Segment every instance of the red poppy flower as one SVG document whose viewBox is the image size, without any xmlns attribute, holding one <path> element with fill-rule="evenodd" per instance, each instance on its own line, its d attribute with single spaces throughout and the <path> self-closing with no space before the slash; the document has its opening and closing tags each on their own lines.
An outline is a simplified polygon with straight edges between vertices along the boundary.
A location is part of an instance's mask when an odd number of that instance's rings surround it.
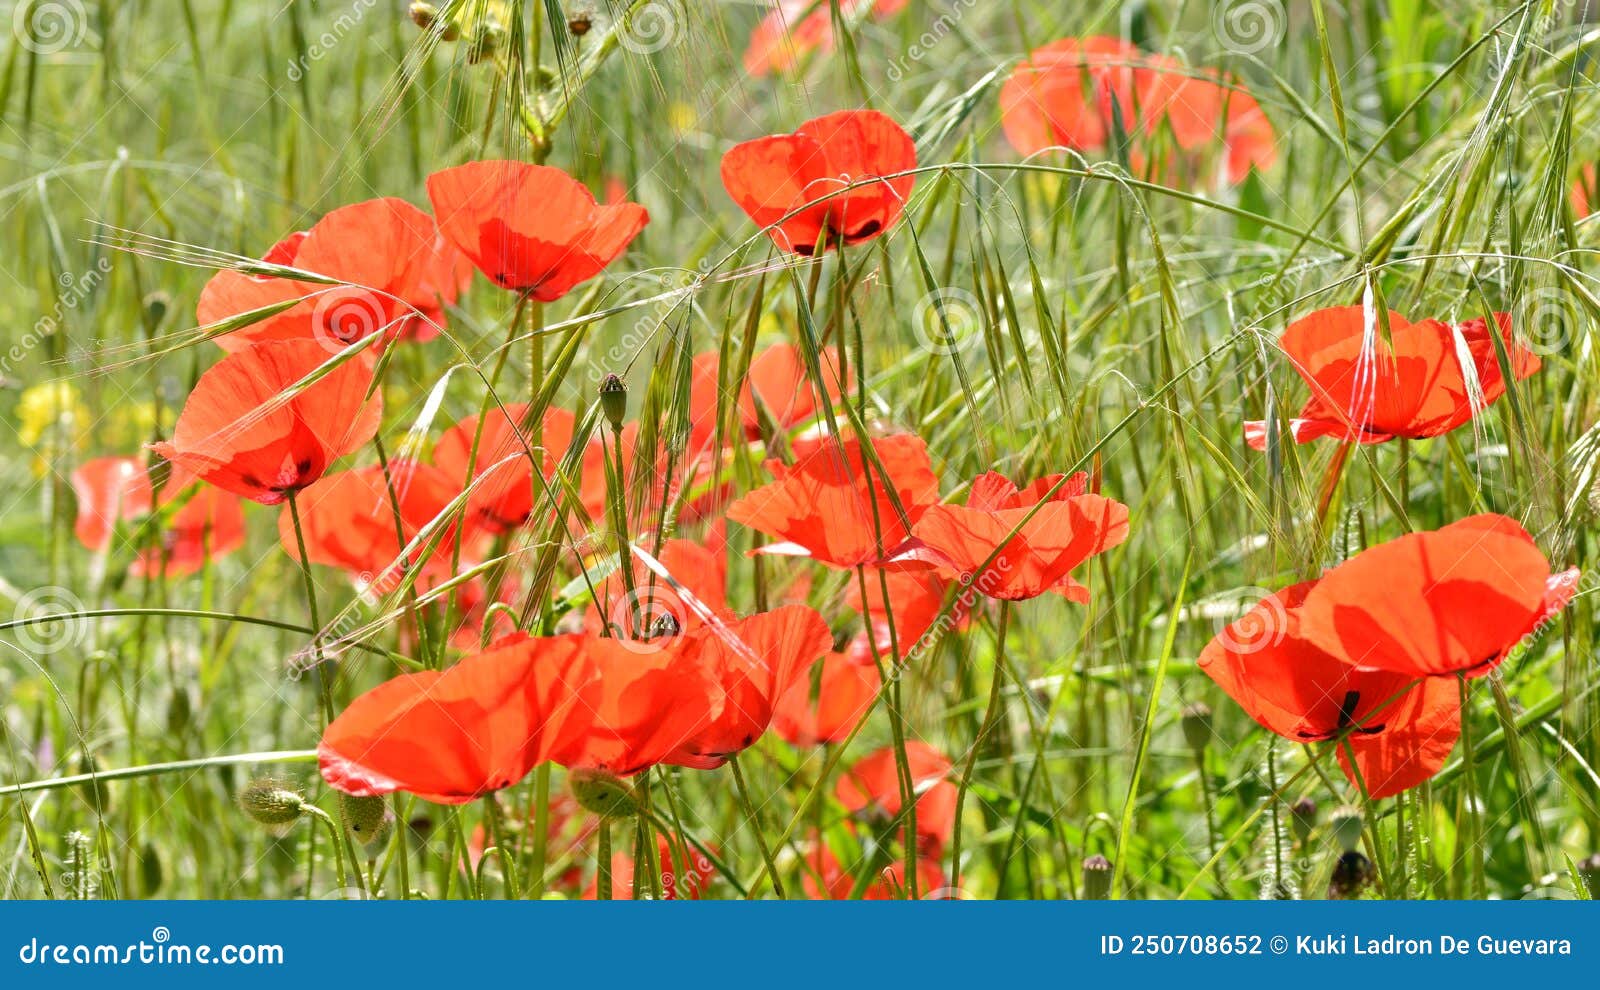
<svg viewBox="0 0 1600 990">
<path fill-rule="evenodd" d="M 1071 578 L 1069 572 L 1086 560 L 1125 541 L 1129 531 L 1127 506 L 1103 496 L 1087 493 L 1088 474 L 1043 477 L 1021 490 L 1000 474 L 987 473 L 974 480 L 965 506 L 942 504 L 929 508 L 912 528 L 919 545 L 908 552 L 908 556 L 939 564 L 945 577 L 957 576 L 985 596 L 1018 601 L 1053 590 L 1073 601 L 1088 602 L 1089 590 Z"/>
<path fill-rule="evenodd" d="M 834 43 L 831 11 L 827 0 L 779 0 L 778 4 L 760 23 L 752 34 L 743 58 L 743 66 L 750 75 L 759 77 L 770 73 L 790 71 L 804 57 L 816 51 L 831 51 Z M 910 0 L 840 0 L 841 15 L 847 17 L 864 8 L 869 8 L 880 21 L 902 10 Z"/>
<path fill-rule="evenodd" d="M 1581 219 L 1593 213 L 1592 204 L 1600 201 L 1600 182 L 1597 182 L 1597 172 L 1594 163 L 1583 165 L 1570 190 L 1569 201 L 1575 216 Z"/>
<path fill-rule="evenodd" d="M 426 183 L 442 233 L 497 285 L 546 302 L 557 300 L 577 285 L 594 277 L 623 252 L 648 221 L 646 209 L 633 202 L 599 205 L 586 187 L 558 168 L 503 160 L 476 161 L 431 174 Z"/>
<path fill-rule="evenodd" d="M 881 681 L 877 667 L 862 642 L 845 651 L 829 653 L 814 665 L 817 670 L 815 687 L 811 677 L 801 676 L 782 694 L 773 710 L 772 729 L 793 746 L 806 747 L 844 741 L 866 715 L 880 690 Z"/>
<path fill-rule="evenodd" d="M 919 794 L 916 804 L 918 848 L 936 857 L 953 834 L 958 787 L 947 778 L 952 768 L 950 760 L 932 745 L 916 740 L 907 740 L 905 745 L 907 761 L 915 793 Z M 894 747 L 885 747 L 862 758 L 841 777 L 836 786 L 835 794 L 841 805 L 851 814 L 864 814 L 891 821 L 899 817 L 903 807 Z"/>
<path fill-rule="evenodd" d="M 1412 678 L 1456 674 L 1479 677 L 1500 663 L 1509 651 L 1570 600 L 1577 585 L 1575 572 L 1552 575 L 1549 563 L 1524 529 L 1509 517 L 1489 514 L 1468 517 L 1436 531 L 1413 533 L 1367 549 L 1327 572 L 1307 596 L 1300 617 L 1306 639 L 1348 664 L 1382 669 Z"/>
<path fill-rule="evenodd" d="M 768 136 L 736 145 L 722 158 L 721 175 L 729 195 L 771 238 L 780 249 L 809 256 L 818 250 L 870 240 L 887 230 L 900 216 L 916 180 L 911 174 L 848 188 L 853 183 L 908 171 L 916 167 L 915 143 L 891 118 L 874 110 L 839 111 L 804 123 L 794 134 Z"/>
<path fill-rule="evenodd" d="M 1012 73 L 1000 93 L 1002 125 L 1011 144 L 1020 154 L 1031 155 L 1048 148 L 1063 146 L 1081 151 L 1100 151 L 1108 145 L 1114 113 L 1119 115 L 1127 134 L 1149 136 L 1166 124 L 1180 150 L 1194 153 L 1220 141 L 1226 152 L 1227 179 L 1234 184 L 1243 181 L 1252 167 L 1267 168 L 1276 160 L 1276 134 L 1257 101 L 1228 75 L 1193 71 L 1170 57 L 1147 54 L 1117 37 L 1066 38 L 1038 49 Z"/>
<path fill-rule="evenodd" d="M 1447 678 L 1418 680 L 1406 674 L 1353 665 L 1324 651 L 1309 636 L 1305 625 L 1308 597 L 1321 591 L 1318 581 L 1293 585 L 1263 600 L 1212 640 L 1199 657 L 1199 667 L 1263 727 L 1296 743 L 1339 741 L 1339 759 L 1346 776 L 1373 798 L 1392 796 L 1434 776 L 1446 761 L 1459 733 L 1459 687 Z"/>
<path fill-rule="evenodd" d="M 339 286 L 231 271 L 218 272 L 202 291 L 196 312 L 201 325 L 215 324 L 254 310 L 296 299 L 303 301 L 270 317 L 215 339 L 225 350 L 236 351 L 262 341 L 315 338 L 333 352 L 381 330 L 391 337 L 405 335 L 425 339 L 436 334 L 435 323 L 442 322 L 444 306 L 455 303 L 470 271 L 457 251 L 442 241 L 432 217 L 401 199 L 381 197 L 332 210 L 309 230 L 279 241 L 263 260 L 349 283 Z"/>
<path fill-rule="evenodd" d="M 582 636 L 538 638 L 518 637 L 442 671 L 426 671 L 398 676 L 358 697 L 326 729 L 318 748 L 320 772 L 330 785 L 349 794 L 368 797 L 400 790 L 437 803 L 462 804 L 517 782 L 539 763 L 564 761 L 580 751 L 589 734 L 602 689 Z"/>
<path fill-rule="evenodd" d="M 711 769 L 722 765 L 727 759 L 753 744 L 769 727 L 777 701 L 797 684 L 802 684 L 812 662 L 828 651 L 832 640 L 827 624 L 817 612 L 803 605 L 789 605 L 730 624 L 725 629 L 709 628 L 701 635 L 704 662 L 722 687 L 726 698 L 721 710 L 676 749 L 666 762 L 698 769 Z"/>
<path fill-rule="evenodd" d="M 1363 306 L 1321 309 L 1291 324 L 1279 343 L 1313 393 L 1298 417 L 1290 422 L 1290 434 L 1298 444 L 1326 435 L 1357 443 L 1377 443 L 1400 437 L 1418 439 L 1438 436 L 1460 427 L 1506 392 L 1493 339 L 1482 318 L 1453 326 L 1431 319 L 1414 324 L 1390 311 L 1390 341 L 1381 340 L 1373 313 L 1370 326 Z M 1513 340 L 1510 316 L 1496 313 L 1499 334 L 1517 379 L 1526 378 L 1540 368 L 1540 358 Z M 1469 353 L 1480 394 L 1475 405 L 1459 356 L 1458 337 Z M 1265 449 L 1267 439 L 1264 421 L 1245 423 L 1246 442 L 1254 449 Z"/>
<path fill-rule="evenodd" d="M 872 451 L 883 470 L 863 455 L 862 442 L 854 438 L 841 443 L 829 438 L 795 447 L 798 459 L 793 466 L 770 460 L 767 466 L 777 480 L 748 494 L 728 507 L 728 518 L 783 541 L 758 548 L 758 553 L 808 557 L 841 568 L 888 563 L 890 555 L 909 538 L 911 528 L 938 499 L 938 485 L 924 441 L 910 434 L 900 434 L 871 440 Z M 898 500 L 899 510 L 888 492 L 891 486 Z M 900 566 L 927 566 L 913 561 Z"/>
<path fill-rule="evenodd" d="M 688 540 L 676 539 L 664 541 L 654 559 L 671 577 L 670 582 L 635 557 L 632 588 L 617 575 L 609 575 L 595 588 L 600 601 L 591 604 L 585 619 L 585 629 L 608 630 L 610 635 L 633 639 L 648 631 L 666 628 L 684 632 L 705 624 L 707 614 L 726 620 L 732 619 L 726 600 L 727 559 L 726 546 L 719 543 L 716 548 Z M 648 548 L 649 539 L 640 544 Z"/>
<path fill-rule="evenodd" d="M 744 440 L 760 440 L 763 418 L 784 431 L 813 421 L 822 411 L 817 389 L 810 381 L 803 356 L 799 349 L 789 343 L 777 343 L 754 354 L 738 399 L 738 428 Z M 695 356 L 691 386 L 691 452 L 706 451 L 714 441 L 719 394 L 719 352 L 710 351 Z M 837 353 L 833 348 L 823 348 L 819 356 L 826 381 L 827 402 L 837 406 L 844 391 L 840 386 Z"/>
<path fill-rule="evenodd" d="M 330 474 L 304 492 L 298 506 L 307 553 L 312 562 L 336 567 L 358 576 L 364 584 L 385 587 L 399 579 L 403 566 L 448 569 L 450 533 L 446 532 L 426 563 L 417 559 L 402 561 L 403 549 L 442 514 L 460 489 L 439 469 L 405 460 L 389 461 L 387 477 L 383 466 L 376 465 Z M 283 511 L 277 520 L 281 544 L 291 558 L 300 559 L 291 513 Z"/>
<path fill-rule="evenodd" d="M 675 843 L 658 830 L 656 837 L 661 900 L 698 900 L 716 879 L 716 867 L 705 854 L 687 843 Z M 617 850 L 611 857 L 611 900 L 634 900 L 635 862 L 626 850 Z M 597 899 L 598 871 L 581 895 L 586 900 Z M 654 896 L 647 882 L 645 890 L 640 891 L 640 898 Z"/>
<path fill-rule="evenodd" d="M 78 505 L 74 533 L 86 549 L 101 553 L 108 548 L 117 523 L 135 520 L 151 511 L 152 487 L 145 466 L 138 457 L 109 456 L 87 460 L 71 473 L 71 484 Z"/>
<path fill-rule="evenodd" d="M 217 560 L 244 546 L 246 534 L 244 514 L 238 496 L 209 486 L 193 487 L 186 496 L 174 491 L 169 481 L 161 500 L 164 505 L 182 501 L 160 534 L 159 547 L 145 551 L 131 567 L 131 573 L 137 576 L 159 576 L 175 579 L 197 572 L 208 562 Z"/>
<path fill-rule="evenodd" d="M 232 354 L 202 374 L 178 418 L 171 441 L 152 444 L 151 449 L 174 464 L 219 487 L 264 504 L 275 504 L 316 481 L 333 461 L 359 447 L 375 434 L 382 416 L 381 398 L 375 392 L 369 397 L 373 368 L 361 355 L 348 358 L 293 394 L 286 393 L 330 359 L 326 351 L 313 340 L 269 341 Z"/>
<path fill-rule="evenodd" d="M 836 855 L 818 834 L 813 832 L 804 861 L 806 870 L 801 882 L 808 898 L 815 899 L 845 900 L 852 896 L 858 881 L 851 871 L 846 871 Z M 882 867 L 872 881 L 865 886 L 861 895 L 862 900 L 898 900 L 907 898 L 905 863 L 901 861 Z M 919 857 L 917 866 L 918 894 L 922 898 L 947 889 L 946 879 L 936 860 L 928 857 Z"/>
<path fill-rule="evenodd" d="M 868 575 L 866 601 L 862 599 L 859 582 L 851 581 L 846 590 L 846 605 L 864 617 L 874 637 L 873 643 L 881 656 L 891 656 L 897 646 L 903 656 L 919 643 L 940 618 L 951 583 L 933 570 L 889 570 L 881 575 Z M 941 632 L 963 629 L 968 619 L 973 597 L 969 594 L 959 594 L 942 624 Z M 887 583 L 888 610 L 883 607 L 884 595 L 879 578 Z M 864 639 L 859 645 L 862 650 L 869 649 Z"/>
<path fill-rule="evenodd" d="M 523 425 L 529 407 L 524 403 L 514 403 L 490 410 L 479 433 L 479 416 L 468 416 L 444 432 L 435 445 L 432 457 L 433 463 L 460 488 L 472 477 L 474 484 L 468 496 L 468 511 L 472 519 L 472 528 L 492 534 L 503 534 L 525 523 L 544 496 L 544 486 L 535 486 L 532 466 L 527 455 L 533 440 Z M 547 478 L 572 441 L 575 425 L 574 415 L 562 409 L 548 409 L 544 415 L 538 455 L 542 474 Z M 473 456 L 475 439 L 477 445 L 475 462 Z"/>
</svg>

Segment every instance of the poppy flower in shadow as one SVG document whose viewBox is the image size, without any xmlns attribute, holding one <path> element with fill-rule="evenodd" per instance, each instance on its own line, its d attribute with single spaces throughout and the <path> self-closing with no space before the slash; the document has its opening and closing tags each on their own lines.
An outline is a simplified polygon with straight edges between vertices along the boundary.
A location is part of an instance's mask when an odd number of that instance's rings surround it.
<svg viewBox="0 0 1600 990">
<path fill-rule="evenodd" d="M 236 351 L 266 340 L 317 339 L 331 354 L 374 333 L 383 332 L 388 340 L 399 337 L 432 338 L 444 320 L 444 308 L 455 303 L 471 274 L 466 260 L 440 236 L 432 216 L 401 199 L 389 197 L 360 202 L 331 211 L 307 231 L 292 235 L 275 245 L 262 261 L 338 280 L 342 285 L 222 270 L 202 290 L 196 313 L 202 327 L 217 324 L 259 309 L 300 300 L 286 309 L 214 339 L 227 351 Z"/>
<path fill-rule="evenodd" d="M 807 747 L 844 741 L 869 711 L 880 689 L 881 677 L 863 638 L 842 652 L 830 652 L 812 665 L 814 676 L 801 676 L 781 695 L 773 711 L 772 726 L 774 732 L 793 746 Z"/>
<path fill-rule="evenodd" d="M 178 417 L 171 440 L 152 444 L 151 449 L 180 468 L 226 490 L 264 504 L 276 504 L 316 481 L 336 459 L 353 451 L 376 434 L 382 415 L 381 398 L 372 389 L 373 369 L 363 354 L 333 363 L 322 346 L 311 340 L 268 341 L 229 355 L 201 375 Z"/>
<path fill-rule="evenodd" d="M 622 252 L 649 221 L 645 208 L 635 203 L 598 204 L 588 188 L 558 168 L 501 160 L 475 161 L 431 174 L 426 182 L 441 232 L 491 280 L 503 288 L 549 303 L 562 297 L 575 286 L 598 275 Z"/>
<path fill-rule="evenodd" d="M 1003 475 L 990 472 L 973 480 L 965 506 L 942 504 L 928 508 L 911 530 L 916 542 L 903 556 L 937 564 L 945 578 L 957 578 L 987 597 L 1012 600 L 1029 599 L 1051 590 L 1079 603 L 1089 601 L 1089 590 L 1070 576 L 1071 571 L 1090 558 L 1122 543 L 1129 534 L 1128 508 L 1120 502 L 1087 492 L 1088 474 L 1047 476 L 1020 490 Z"/>
<path fill-rule="evenodd" d="M 1412 323 L 1390 310 L 1388 341 L 1382 338 L 1376 313 L 1357 305 L 1319 310 L 1289 325 L 1279 344 L 1312 393 L 1299 416 L 1288 423 L 1290 436 L 1299 444 L 1324 436 L 1359 443 L 1379 443 L 1398 437 L 1418 439 L 1440 436 L 1463 425 L 1506 393 L 1494 336 L 1482 318 L 1453 326 L 1433 319 Z M 1540 358 L 1513 340 L 1510 316 L 1496 313 L 1498 335 L 1515 377 L 1522 380 L 1540 369 Z M 1268 430 L 1262 420 L 1245 423 L 1245 441 L 1254 449 L 1265 450 Z"/>
<path fill-rule="evenodd" d="M 1377 668 L 1413 678 L 1446 675 L 1482 676 L 1502 661 L 1510 651 L 1568 603 L 1577 589 L 1578 571 L 1555 573 L 1529 534 L 1514 520 L 1496 514 L 1471 516 L 1435 531 L 1412 533 L 1362 551 L 1326 573 L 1306 597 L 1300 619 L 1305 636 L 1323 650 L 1349 664 L 1365 668 Z"/>
<path fill-rule="evenodd" d="M 1419 679 L 1403 673 L 1355 666 L 1323 650 L 1306 634 L 1305 613 L 1308 597 L 1318 592 L 1318 581 L 1296 584 L 1266 598 L 1216 636 L 1200 654 L 1199 667 L 1264 728 L 1296 743 L 1335 742 L 1344 774 L 1373 798 L 1392 796 L 1432 777 L 1445 763 L 1460 731 L 1459 686 L 1453 679 Z"/>
<path fill-rule="evenodd" d="M 536 504 L 545 500 L 544 485 L 536 485 L 529 451 L 539 462 L 542 476 L 549 480 L 558 461 L 564 456 L 573 439 L 575 420 L 569 411 L 551 408 L 545 412 L 537 447 L 525 424 L 528 404 L 514 403 L 490 409 L 484 418 L 472 414 L 446 430 L 433 447 L 432 462 L 459 487 L 472 483 L 467 502 L 471 529 L 498 536 L 528 521 Z"/>
<path fill-rule="evenodd" d="M 788 72 L 807 56 L 817 52 L 830 52 L 834 44 L 832 13 L 827 0 L 781 0 L 753 31 L 743 57 L 744 68 L 751 76 Z M 910 0 L 840 0 L 840 14 L 846 18 L 870 11 L 879 20 L 886 19 L 903 9 Z"/>
<path fill-rule="evenodd" d="M 303 492 L 298 505 L 307 554 L 312 562 L 337 567 L 359 577 L 364 585 L 387 588 L 406 570 L 420 566 L 437 574 L 448 569 L 452 532 L 447 528 L 425 562 L 421 558 L 422 545 L 413 551 L 412 559 L 404 560 L 404 549 L 443 514 L 460 489 L 438 468 L 398 458 L 388 463 L 387 472 L 381 464 L 330 474 Z M 278 523 L 281 544 L 292 559 L 299 560 L 298 543 L 290 513 L 280 512 Z"/>
<path fill-rule="evenodd" d="M 906 758 L 916 799 L 916 831 L 919 850 L 936 857 L 953 835 L 957 795 L 956 784 L 948 779 L 952 766 L 950 760 L 935 747 L 919 740 L 906 740 Z M 855 815 L 891 822 L 898 821 L 904 809 L 894 747 L 885 747 L 862 758 L 841 776 L 835 788 L 835 796 L 845 810 Z"/>
<path fill-rule="evenodd" d="M 325 730 L 318 748 L 319 767 L 326 782 L 345 793 L 368 797 L 402 790 L 434 803 L 462 804 L 520 781 L 534 766 L 547 761 L 562 762 L 581 750 L 591 728 L 601 689 L 583 637 L 514 638 L 442 671 L 425 671 L 398 676 L 356 698 Z"/>
<path fill-rule="evenodd" d="M 839 111 L 807 122 L 792 134 L 766 136 L 736 145 L 725 154 L 720 165 L 723 183 L 730 196 L 780 249 L 807 256 L 844 244 L 855 244 L 879 236 L 899 219 L 915 183 L 915 175 L 896 175 L 916 168 L 916 149 L 910 136 L 888 116 L 873 110 Z"/>
<path fill-rule="evenodd" d="M 208 563 L 220 559 L 244 546 L 246 535 L 245 520 L 239 496 L 208 486 L 192 487 L 186 491 L 172 492 L 170 481 L 160 500 L 164 506 L 177 505 L 161 530 L 156 547 L 142 552 L 129 571 L 136 576 L 150 576 L 176 579 L 195 573 Z"/>
<path fill-rule="evenodd" d="M 730 506 L 726 517 L 781 541 L 755 549 L 754 553 L 806 557 L 840 568 L 891 563 L 891 555 L 909 539 L 911 528 L 938 499 L 938 480 L 933 471 L 925 443 L 914 435 L 900 434 L 870 440 L 871 452 L 864 452 L 863 442 L 853 438 L 842 443 L 827 437 L 796 445 L 797 460 L 792 466 L 773 460 L 766 465 L 776 480 L 745 495 Z M 908 560 L 896 566 L 927 567 L 922 561 Z"/>
</svg>

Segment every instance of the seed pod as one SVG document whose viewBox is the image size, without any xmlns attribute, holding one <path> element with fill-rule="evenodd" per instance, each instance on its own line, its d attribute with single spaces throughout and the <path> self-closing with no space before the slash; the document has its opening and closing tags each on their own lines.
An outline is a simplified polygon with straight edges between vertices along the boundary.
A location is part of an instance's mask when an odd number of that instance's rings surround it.
<svg viewBox="0 0 1600 990">
<path fill-rule="evenodd" d="M 1103 855 L 1095 854 L 1086 858 L 1082 863 L 1083 883 L 1083 900 L 1102 900 L 1109 899 L 1113 874 L 1112 863 Z"/>
<path fill-rule="evenodd" d="M 1292 828 L 1298 841 L 1303 844 L 1307 841 L 1316 824 L 1317 812 L 1317 806 L 1315 801 L 1309 797 L 1303 797 L 1293 803 L 1290 808 Z"/>
<path fill-rule="evenodd" d="M 285 835 L 291 826 L 305 813 L 306 803 L 304 795 L 287 782 L 276 778 L 267 777 L 251 780 L 239 794 L 238 803 L 242 811 L 253 820 L 267 828 L 274 835 Z"/>
<path fill-rule="evenodd" d="M 1346 853 L 1354 851 L 1360 845 L 1363 825 L 1362 815 L 1358 809 L 1348 806 L 1344 806 L 1335 811 L 1331 819 L 1332 833 L 1340 849 Z"/>
<path fill-rule="evenodd" d="M 1184 737 L 1191 750 L 1198 754 L 1204 751 L 1213 736 L 1212 723 L 1212 709 L 1202 702 L 1196 702 L 1184 707 L 1181 717 L 1181 726 Z"/>
<path fill-rule="evenodd" d="M 573 796 L 581 806 L 603 818 L 624 818 L 638 816 L 640 808 L 632 788 L 619 778 L 603 771 L 576 769 L 569 772 L 568 782 Z"/>
</svg>

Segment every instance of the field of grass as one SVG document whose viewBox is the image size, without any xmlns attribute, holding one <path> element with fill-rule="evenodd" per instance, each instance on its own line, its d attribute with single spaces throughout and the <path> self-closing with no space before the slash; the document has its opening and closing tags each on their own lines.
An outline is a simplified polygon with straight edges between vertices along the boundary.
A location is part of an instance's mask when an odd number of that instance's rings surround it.
<svg viewBox="0 0 1600 990">
<path fill-rule="evenodd" d="M 0 62 L 0 667 L 0 895 L 13 898 L 582 897 L 610 875 L 615 896 L 953 896 L 983 898 L 1589 898 L 1600 877 L 1600 675 L 1594 630 L 1600 395 L 1594 163 L 1600 156 L 1599 30 L 1585 2 L 911 0 L 907 3 L 630 0 L 437 0 L 431 13 L 396 0 L 14 0 Z M 492 409 L 564 410 L 594 442 L 552 447 L 529 518 L 452 549 L 471 517 L 470 491 L 406 534 L 404 568 L 299 565 L 288 506 L 243 501 L 243 544 L 178 577 L 138 564 L 163 545 L 177 502 L 86 547 L 73 474 L 96 457 L 156 457 L 203 374 L 250 321 L 198 318 L 201 289 L 223 268 L 289 283 L 267 250 L 348 203 L 395 196 L 430 211 L 429 175 L 486 158 L 556 165 L 606 201 L 641 203 L 650 221 L 604 272 L 547 302 L 500 288 L 481 272 L 438 314 L 439 336 L 327 352 L 339 368 L 375 365 L 382 426 L 328 472 L 431 461 L 452 424 Z M 390 677 L 453 666 L 502 633 L 600 636 L 591 600 L 635 595 L 634 571 L 704 596 L 716 567 L 651 568 L 669 535 L 725 556 L 727 619 L 803 603 L 870 675 L 869 711 L 833 744 L 798 745 L 769 730 L 724 767 L 653 764 L 625 782 L 543 761 L 507 786 L 447 804 L 396 791 L 380 804 L 344 800 L 318 770 L 327 720 Z M 1580 569 L 1573 597 L 1484 676 L 1428 678 L 1461 708 L 1460 737 L 1427 779 L 1391 796 L 1341 772 L 1338 754 L 1396 727 L 1382 712 L 1318 737 L 1268 732 L 1198 662 L 1258 602 L 1380 544 L 1486 512 L 1520 523 L 1554 572 Z M 1127 506 L 1127 534 L 1072 570 L 1089 593 L 1000 600 L 952 583 L 929 636 L 862 638 L 861 601 L 888 598 L 889 571 L 749 552 L 780 537 L 724 517 L 818 435 L 832 431 L 876 447 L 903 433 L 925 440 L 940 498 L 959 505 L 984 471 L 1018 482 L 1083 471 L 1087 489 Z M 1311 394 L 1279 337 L 1313 310 L 1362 306 L 1368 358 L 1409 320 L 1460 324 L 1510 313 L 1511 335 L 1484 352 L 1499 389 L 1444 434 L 1353 445 L 1340 435 L 1294 444 L 1288 424 Z M 724 190 L 728 149 L 841 109 L 881 110 L 915 140 L 914 184 L 884 229 L 809 256 L 784 250 Z M 1023 154 L 1002 128 L 1002 89 L 1028 54 L 1062 38 L 1120 37 L 1171 76 L 1256 100 L 1269 127 L 1237 170 L 1238 134 L 1191 142 L 1174 119 L 1146 123 L 1100 66 L 1069 70 L 1101 140 Z M 783 417 L 771 392 L 742 420 L 746 369 L 772 346 L 793 347 L 812 415 Z M 771 69 L 747 64 L 752 31 L 780 5 L 790 23 L 821 24 L 833 40 Z M 417 735 L 418 762 L 487 730 L 455 720 Z M 693 400 L 697 355 L 720 354 L 710 407 Z M 1377 574 L 1380 598 L 1430 579 L 1402 566 Z M 647 814 L 597 818 L 596 800 L 615 789 Z M 1403 608 L 1388 634 L 1445 637 Z M 824 510 L 804 528 L 817 541 L 851 523 Z M 548 438 L 548 420 L 513 412 L 531 447 Z M 393 246 L 377 236 L 344 244 L 352 257 L 380 256 Z M 625 411 L 599 396 L 609 374 L 626 383 Z M 1245 444 L 1245 422 L 1266 420 L 1266 450 Z M 673 613 L 644 648 L 701 616 Z M 882 755 L 882 782 L 868 786 L 860 760 Z M 1487 596 L 1456 621 L 1493 623 Z M 871 452 L 855 460 L 870 481 L 885 471 Z M 672 694 L 647 722 L 698 699 Z M 1540 368 L 1500 378 L 1526 352 Z"/>
</svg>

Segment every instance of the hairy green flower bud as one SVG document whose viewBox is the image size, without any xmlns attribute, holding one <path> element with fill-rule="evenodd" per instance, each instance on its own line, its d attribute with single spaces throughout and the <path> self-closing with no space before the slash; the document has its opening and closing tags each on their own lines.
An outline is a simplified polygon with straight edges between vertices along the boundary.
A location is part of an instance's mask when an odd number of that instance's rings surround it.
<svg viewBox="0 0 1600 990">
<path fill-rule="evenodd" d="M 382 797 L 364 797 L 348 795 L 341 792 L 338 796 L 340 819 L 347 832 L 354 841 L 362 845 L 373 845 L 390 835 L 389 819 L 386 803 Z"/>
<path fill-rule="evenodd" d="M 289 829 L 306 811 L 306 797 L 286 781 L 270 777 L 252 779 L 238 795 L 238 805 L 246 815 L 276 835 L 286 834 Z"/>
<path fill-rule="evenodd" d="M 603 771 L 582 769 L 575 769 L 569 772 L 569 786 L 574 797 L 581 806 L 603 818 L 622 818 L 638 816 L 640 809 L 635 793 L 629 785 L 618 777 Z"/>
<path fill-rule="evenodd" d="M 1309 797 L 1303 797 L 1293 803 L 1290 808 L 1292 828 L 1297 839 L 1302 844 L 1307 841 L 1316 824 L 1318 808 L 1315 801 Z"/>
<path fill-rule="evenodd" d="M 1212 709 L 1202 702 L 1196 702 L 1184 707 L 1181 717 L 1181 726 L 1184 737 L 1190 749 L 1197 753 L 1203 752 L 1213 737 L 1212 722 Z"/>
<path fill-rule="evenodd" d="M 1360 811 L 1354 807 L 1344 806 L 1335 811 L 1331 819 L 1332 833 L 1340 849 L 1347 853 L 1355 850 L 1360 845 L 1363 826 L 1363 819 Z"/>
</svg>

